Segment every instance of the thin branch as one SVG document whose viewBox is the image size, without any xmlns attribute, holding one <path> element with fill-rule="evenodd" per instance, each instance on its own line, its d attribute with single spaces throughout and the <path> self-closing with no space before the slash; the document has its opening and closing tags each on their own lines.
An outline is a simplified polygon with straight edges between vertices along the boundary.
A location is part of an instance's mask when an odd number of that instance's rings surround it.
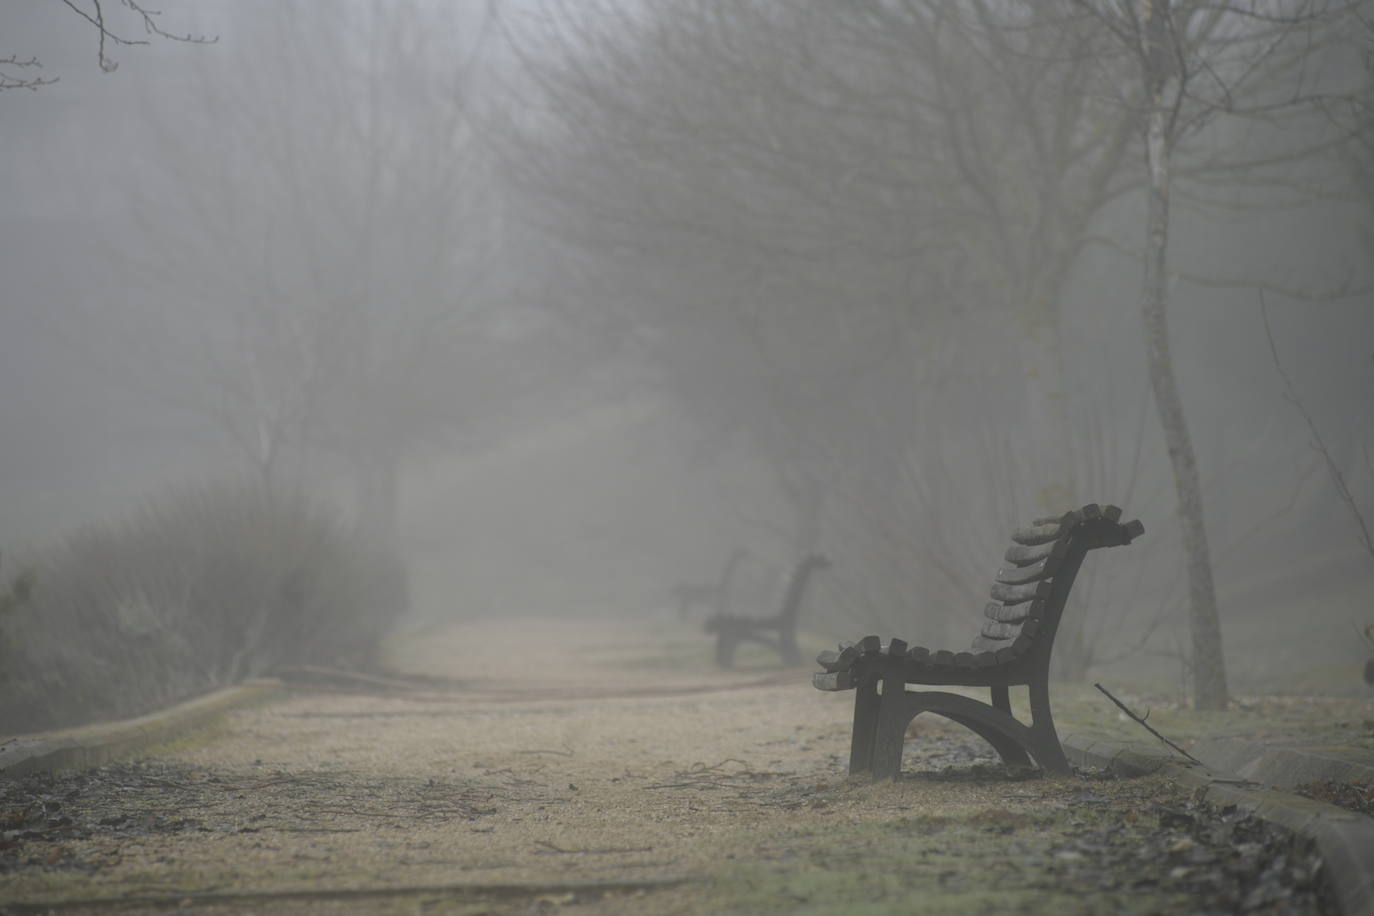
<svg viewBox="0 0 1374 916">
<path fill-rule="evenodd" d="M 535 854 L 623 854 L 652 851 L 654 847 L 650 846 L 640 847 L 612 847 L 590 848 L 564 848 L 546 840 L 535 840 L 534 844 L 542 848 Z"/>
<path fill-rule="evenodd" d="M 50 85 L 58 81 L 57 77 L 49 78 L 35 77 L 31 78 L 13 76 L 0 70 L 0 90 L 20 88 L 35 90 L 41 86 Z M 31 57 L 27 60 L 19 60 L 16 54 L 5 58 L 0 58 L 0 66 L 7 66 L 21 68 L 33 67 L 42 70 L 42 65 L 36 57 Z"/>
<path fill-rule="evenodd" d="M 1104 694 L 1128 716 L 1168 746 L 1189 760 L 1201 766 L 1206 766 L 1202 762 L 1148 724 L 1145 720 L 1148 716 L 1148 711 L 1145 718 L 1138 715 L 1113 695 L 1099 683 L 1094 683 L 1095 688 Z"/>
<path fill-rule="evenodd" d="M 187 43 L 200 44 L 212 44 L 218 42 L 220 36 L 209 37 L 203 34 L 199 35 L 194 35 L 190 33 L 180 34 L 168 32 L 158 26 L 155 17 L 160 16 L 162 11 L 148 9 L 133 0 L 122 0 L 125 6 L 141 16 L 146 32 L 169 40 Z"/>
<path fill-rule="evenodd" d="M 1316 290 L 1265 283 L 1257 283 L 1254 279 L 1213 277 L 1182 271 L 1174 271 L 1173 275 L 1180 280 L 1196 286 L 1218 289 L 1231 289 L 1248 288 L 1257 289 L 1262 295 L 1266 291 L 1294 300 L 1313 303 L 1322 302 L 1336 302 L 1370 295 L 1374 287 L 1364 286 L 1356 287 L 1352 285 L 1350 272 L 1338 285 L 1324 289 Z"/>
<path fill-rule="evenodd" d="M 1298 398 L 1293 385 L 1280 360 L 1268 315 L 1263 290 L 1259 290 L 1260 310 L 1271 354 L 1277 371 L 1284 384 L 1285 398 L 1294 405 L 1306 424 L 1313 438 L 1313 446 L 1321 455 L 1331 479 L 1341 500 L 1345 505 L 1359 529 L 1359 540 L 1364 550 L 1374 557 L 1374 540 L 1364 515 L 1351 492 L 1343 474 L 1335 462 L 1314 420 L 1302 401 Z"/>
<path fill-rule="evenodd" d="M 119 64 L 106 55 L 106 41 L 123 46 L 148 45 L 150 41 L 126 38 L 110 30 L 107 26 L 101 0 L 91 0 L 92 12 L 82 9 L 72 0 L 61 0 L 68 8 L 96 28 L 99 36 L 98 57 L 100 68 L 106 72 L 114 72 Z M 218 42 L 218 36 L 210 37 L 188 33 L 184 35 L 168 32 L 157 25 L 156 19 L 162 11 L 147 9 L 134 0 L 122 0 L 123 5 L 140 16 L 146 33 L 174 41 L 197 44 L 210 44 Z"/>
</svg>

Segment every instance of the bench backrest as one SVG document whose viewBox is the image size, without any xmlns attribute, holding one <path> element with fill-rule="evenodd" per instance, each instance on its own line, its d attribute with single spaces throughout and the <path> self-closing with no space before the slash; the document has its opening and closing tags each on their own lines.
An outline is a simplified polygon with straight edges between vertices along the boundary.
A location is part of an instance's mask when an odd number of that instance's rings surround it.
<svg viewBox="0 0 1374 916">
<path fill-rule="evenodd" d="M 985 606 L 983 627 L 971 646 L 973 654 L 992 652 L 1000 662 L 1027 655 L 1040 656 L 1039 662 L 1048 666 L 1049 654 L 1072 585 L 1087 551 L 1102 547 L 1127 545 L 1144 531 L 1139 520 L 1120 524 L 1120 508 L 1091 504 L 1058 517 L 1037 519 L 1028 527 L 1017 529 L 1012 536 L 1012 544 L 1004 555 L 1005 564 L 997 571 L 991 591 L 992 601 Z"/>
</svg>

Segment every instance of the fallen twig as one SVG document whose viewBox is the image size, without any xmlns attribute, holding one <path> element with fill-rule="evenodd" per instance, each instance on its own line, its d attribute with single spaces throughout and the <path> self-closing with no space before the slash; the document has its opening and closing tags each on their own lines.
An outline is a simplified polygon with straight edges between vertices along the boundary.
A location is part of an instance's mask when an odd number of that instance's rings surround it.
<svg viewBox="0 0 1374 916">
<path fill-rule="evenodd" d="M 626 848 L 591 848 L 571 849 L 560 847 L 550 841 L 536 840 L 534 844 L 548 850 L 539 854 L 609 854 L 643 852 L 651 851 L 653 846 Z"/>
<path fill-rule="evenodd" d="M 518 750 L 513 753 L 520 754 L 529 754 L 533 755 L 540 754 L 547 754 L 565 757 L 574 757 L 574 750 L 566 744 L 562 750 L 546 749 L 538 749 Z"/>
<path fill-rule="evenodd" d="M 1114 703 L 1128 716 L 1168 746 L 1192 762 L 1205 766 L 1202 762 L 1152 727 L 1148 725 L 1144 718 L 1138 715 L 1113 695 L 1098 682 L 1093 685 Z"/>
<path fill-rule="evenodd" d="M 728 758 L 715 764 L 708 765 L 700 762 L 693 763 L 688 769 L 675 772 L 674 776 L 678 781 L 645 785 L 643 789 L 687 788 L 717 788 L 746 789 L 750 787 L 731 781 L 737 778 L 756 780 L 781 774 L 753 771 L 745 761 L 735 758 Z M 740 769 L 731 772 L 725 768 L 731 763 L 739 765 Z"/>
<path fill-rule="evenodd" d="M 22 914 L 84 909 L 106 910 L 136 906 L 161 909 L 186 908 L 188 899 L 191 906 L 220 904 L 242 909 L 272 903 L 330 901 L 385 900 L 409 897 L 443 897 L 458 900 L 480 900 L 487 897 L 507 900 L 539 895 L 569 893 L 596 895 L 613 892 L 656 891 L 682 885 L 687 880 L 678 876 L 635 880 L 533 883 L 526 884 L 506 883 L 477 884 L 462 882 L 426 885 L 422 884 L 381 887 L 323 887 L 308 889 L 207 892 L 189 892 L 171 887 L 140 895 L 69 898 L 58 901 L 6 901 L 6 909 Z"/>
<path fill-rule="evenodd" d="M 702 779 L 695 779 L 690 781 L 670 783 L 660 783 L 647 785 L 641 788 L 648 790 L 680 788 L 711 788 L 744 789 L 749 787 L 740 784 L 716 780 Z"/>
</svg>

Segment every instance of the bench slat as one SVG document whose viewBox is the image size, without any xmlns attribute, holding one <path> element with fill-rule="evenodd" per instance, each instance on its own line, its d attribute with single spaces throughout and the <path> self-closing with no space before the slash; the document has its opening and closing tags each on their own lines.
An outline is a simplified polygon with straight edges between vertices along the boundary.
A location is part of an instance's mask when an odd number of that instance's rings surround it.
<svg viewBox="0 0 1374 916">
<path fill-rule="evenodd" d="M 1005 553 L 1003 558 L 1005 562 L 1011 563 L 1017 566 L 1029 566 L 1051 557 L 1061 557 L 1066 553 L 1068 544 L 1065 538 L 1037 545 L 1030 545 L 1012 544 Z"/>
<path fill-rule="evenodd" d="M 994 577 L 995 582 L 1011 585 L 1022 584 L 1051 578 L 1061 565 L 1057 557 L 1048 557 L 1031 565 L 1005 567 L 998 569 Z"/>
<path fill-rule="evenodd" d="M 1057 540 L 1060 536 L 1062 528 L 1057 519 L 1050 523 L 1036 524 L 1016 529 L 1012 535 L 1012 540 L 1019 544 L 1027 546 L 1035 546 Z M 1040 523 L 1045 520 L 1035 520 Z"/>
<path fill-rule="evenodd" d="M 1050 597 L 1053 589 L 1052 583 L 1044 581 L 1022 585 L 1005 585 L 1001 583 L 994 583 L 990 593 L 991 597 L 1008 605 L 1013 605 L 1039 599 L 1046 599 Z"/>
<path fill-rule="evenodd" d="M 812 677 L 813 685 L 816 689 L 831 691 L 838 691 L 852 689 L 856 686 L 852 673 L 848 671 L 840 671 L 831 673 L 813 673 Z"/>
<path fill-rule="evenodd" d="M 1028 617 L 1040 615 L 1043 611 L 1044 604 L 1039 601 L 1008 606 L 998 602 L 991 602 L 986 605 L 984 615 L 987 619 L 1007 623 L 1018 623 Z"/>
<path fill-rule="evenodd" d="M 857 659 L 862 655 L 853 644 L 843 645 L 839 652 L 827 650 L 820 653 L 817 657 L 817 662 L 829 672 L 849 669 Z"/>
<path fill-rule="evenodd" d="M 983 623 L 980 632 L 980 636 L 995 640 L 1013 640 L 1023 632 L 1021 622 L 1009 623 L 988 620 Z"/>
</svg>

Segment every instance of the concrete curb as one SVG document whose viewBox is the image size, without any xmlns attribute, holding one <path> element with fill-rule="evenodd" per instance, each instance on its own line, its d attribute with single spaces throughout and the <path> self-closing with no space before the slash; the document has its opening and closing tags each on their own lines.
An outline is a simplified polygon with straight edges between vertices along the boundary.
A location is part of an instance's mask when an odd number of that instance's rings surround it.
<svg viewBox="0 0 1374 916">
<path fill-rule="evenodd" d="M 1090 736 L 1070 735 L 1061 739 L 1067 756 L 1072 764 L 1135 776 L 1158 773 L 1174 781 L 1199 790 L 1202 799 L 1213 805 L 1229 805 L 1316 841 L 1340 910 L 1346 916 L 1374 916 L 1374 823 L 1374 819 L 1329 804 L 1271 789 L 1241 775 L 1222 772 L 1162 753 L 1146 745 L 1124 744 Z M 1281 747 L 1271 750 L 1291 752 L 1272 756 L 1282 763 L 1260 764 L 1269 755 L 1250 748 L 1246 760 L 1254 760 L 1254 771 L 1283 770 L 1292 785 L 1332 777 L 1310 774 L 1323 772 L 1329 761 Z"/>
<path fill-rule="evenodd" d="M 1213 770 L 1234 774 L 1264 784 L 1288 788 L 1320 780 L 1328 780 L 1356 785 L 1374 784 L 1374 769 L 1368 750 L 1337 745 L 1313 746 L 1272 746 L 1242 738 L 1207 738 L 1197 742 L 1189 751 Z"/>
<path fill-rule="evenodd" d="M 220 716 L 233 709 L 269 699 L 284 690 L 283 682 L 274 678 L 258 678 L 233 687 L 223 689 L 142 717 L 10 738 L 0 743 L 0 778 L 12 778 L 33 773 L 91 768 L 121 757 L 134 755 L 193 730 L 209 726 Z"/>
</svg>

